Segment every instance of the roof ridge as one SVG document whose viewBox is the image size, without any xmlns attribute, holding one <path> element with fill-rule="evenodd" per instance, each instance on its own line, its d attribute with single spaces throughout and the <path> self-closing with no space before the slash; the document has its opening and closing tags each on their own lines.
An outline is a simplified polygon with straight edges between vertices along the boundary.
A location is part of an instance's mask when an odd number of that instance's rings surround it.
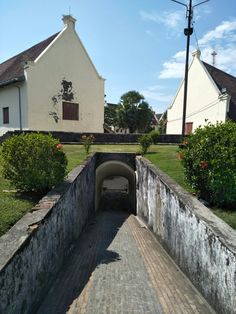
<svg viewBox="0 0 236 314">
<path fill-rule="evenodd" d="M 229 106 L 227 114 L 228 117 L 234 121 L 236 121 L 236 77 L 213 66 L 205 62 L 203 62 L 204 67 L 211 77 L 216 84 L 220 91 L 223 92 L 222 88 L 225 88 L 228 95 L 230 95 L 230 99 Z"/>
<path fill-rule="evenodd" d="M 220 71 L 221 72 L 226 75 L 231 77 L 236 80 L 236 77 L 220 69 L 216 67 L 211 65 L 204 61 L 202 61 L 204 65 L 205 65 L 213 69 L 214 70 Z"/>
<path fill-rule="evenodd" d="M 51 43 L 58 35 L 61 32 L 57 32 L 49 37 L 18 54 L 6 60 L 2 63 L 0 65 L 0 86 L 4 85 L 5 83 L 10 84 L 9 82 L 12 82 L 13 79 L 16 79 L 24 76 L 24 70 L 21 64 L 22 64 L 23 61 L 34 61 Z"/>
<path fill-rule="evenodd" d="M 50 40 L 50 42 L 61 32 L 58 32 L 54 34 L 47 38 L 32 46 L 21 52 L 6 60 L 1 63 L 0 62 L 0 66 L 7 62 L 8 62 L 18 57 L 23 54 L 28 52 L 32 49 L 38 46 L 39 45 L 43 44 L 45 42 Z"/>
</svg>

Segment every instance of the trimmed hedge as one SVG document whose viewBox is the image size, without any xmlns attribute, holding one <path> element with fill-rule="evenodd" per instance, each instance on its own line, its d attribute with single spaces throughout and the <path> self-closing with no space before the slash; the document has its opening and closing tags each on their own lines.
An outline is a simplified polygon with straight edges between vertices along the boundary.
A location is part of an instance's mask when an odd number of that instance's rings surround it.
<svg viewBox="0 0 236 314">
<path fill-rule="evenodd" d="M 42 193 L 46 192 L 64 179 L 66 173 L 67 159 L 62 149 L 62 145 L 50 135 L 46 135 L 34 133 L 30 133 L 26 134 L 22 133 L 23 134 L 12 136 L 2 143 L 2 156 L 3 175 L 5 178 L 10 180 L 11 184 L 21 191 L 32 191 Z"/>
</svg>

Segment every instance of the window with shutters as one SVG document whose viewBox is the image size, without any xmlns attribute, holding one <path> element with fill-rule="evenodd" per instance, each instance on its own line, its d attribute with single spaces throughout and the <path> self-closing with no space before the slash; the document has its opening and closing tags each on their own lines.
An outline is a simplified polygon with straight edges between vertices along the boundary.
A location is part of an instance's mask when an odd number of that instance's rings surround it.
<svg viewBox="0 0 236 314">
<path fill-rule="evenodd" d="M 79 105 L 78 103 L 64 102 L 62 103 L 63 119 L 64 120 L 79 120 Z"/>
<path fill-rule="evenodd" d="M 9 107 L 4 107 L 3 110 L 3 124 L 9 124 Z"/>
</svg>

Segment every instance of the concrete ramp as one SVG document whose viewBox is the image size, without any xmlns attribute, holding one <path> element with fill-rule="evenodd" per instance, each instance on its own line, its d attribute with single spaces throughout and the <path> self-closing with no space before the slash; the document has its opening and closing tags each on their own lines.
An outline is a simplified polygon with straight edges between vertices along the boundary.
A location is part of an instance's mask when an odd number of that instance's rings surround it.
<svg viewBox="0 0 236 314">
<path fill-rule="evenodd" d="M 99 212 L 90 220 L 53 284 L 46 297 L 38 310 L 37 314 L 82 313 L 95 314 L 112 313 L 187 313 L 215 313 L 208 304 L 174 263 L 150 232 L 136 217 L 125 212 L 108 210 Z"/>
</svg>

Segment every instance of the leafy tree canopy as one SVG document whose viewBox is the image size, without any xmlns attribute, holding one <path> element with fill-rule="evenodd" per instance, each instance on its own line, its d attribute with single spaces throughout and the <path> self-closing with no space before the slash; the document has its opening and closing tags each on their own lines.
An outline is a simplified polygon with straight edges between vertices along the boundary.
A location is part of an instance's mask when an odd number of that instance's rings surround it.
<svg viewBox="0 0 236 314">
<path fill-rule="evenodd" d="M 149 105 L 145 100 L 143 95 L 136 91 L 129 91 L 121 96 L 118 109 L 117 110 L 117 123 L 119 127 L 125 128 L 129 128 L 131 134 L 137 132 L 143 133 L 147 131 L 150 125 L 151 120 L 153 115 L 153 111 Z"/>
<path fill-rule="evenodd" d="M 112 126 L 117 126 L 117 113 L 118 105 L 112 105 L 114 106 L 108 105 L 106 107 L 105 105 L 104 112 L 104 120 L 105 124 L 106 124 L 111 127 Z"/>
</svg>

